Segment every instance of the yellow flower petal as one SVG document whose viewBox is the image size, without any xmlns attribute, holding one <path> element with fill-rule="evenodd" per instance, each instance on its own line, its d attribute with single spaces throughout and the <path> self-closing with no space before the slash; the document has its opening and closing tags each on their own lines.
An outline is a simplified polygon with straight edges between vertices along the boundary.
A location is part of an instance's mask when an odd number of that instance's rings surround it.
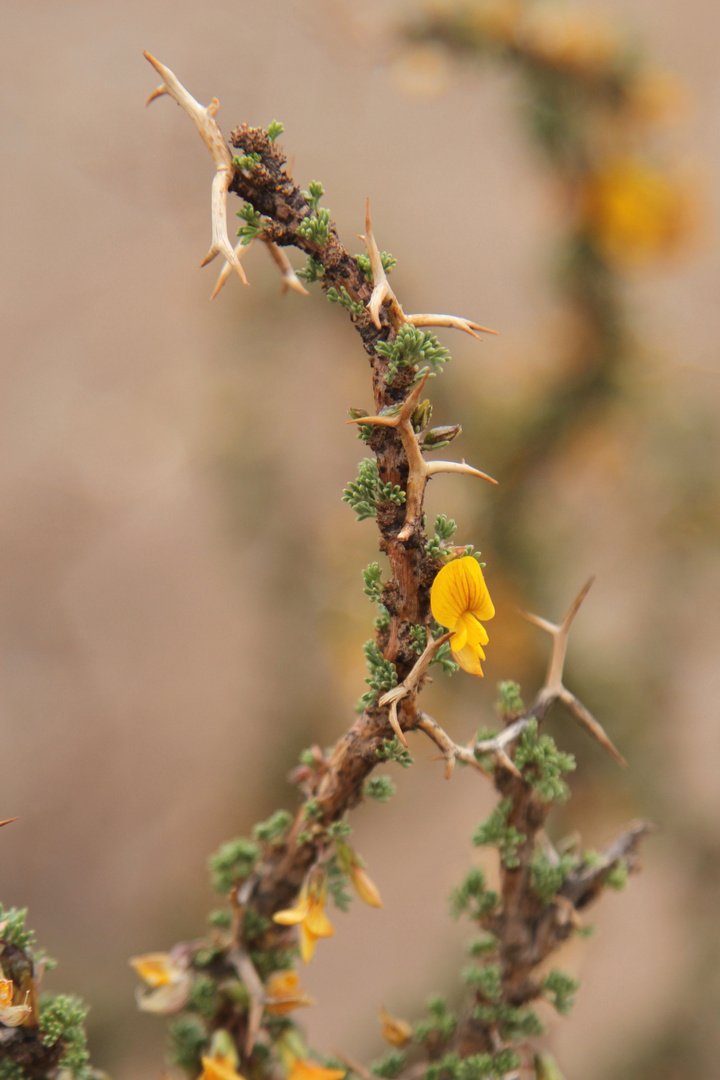
<svg viewBox="0 0 720 1080">
<path fill-rule="evenodd" d="M 265 1005 L 265 1009 L 269 1014 L 284 1016 L 296 1008 L 314 1004 L 313 999 L 306 995 L 301 987 L 298 974 L 293 970 L 285 970 L 274 973 L 267 981 L 266 988 L 268 995 L 272 1000 Z"/>
<path fill-rule="evenodd" d="M 381 1033 L 383 1038 L 392 1045 L 396 1047 L 402 1047 L 409 1041 L 412 1036 L 412 1027 L 408 1022 L 395 1017 L 391 1014 L 382 1006 L 380 1012 L 382 1027 Z"/>
<path fill-rule="evenodd" d="M 463 613 L 470 611 L 483 620 L 492 618 L 495 613 L 480 566 L 472 556 L 465 556 L 449 563 L 441 569 L 434 580 L 431 592 L 431 607 L 434 618 L 442 625 L 452 630 L 456 629 L 457 621 Z"/>
<path fill-rule="evenodd" d="M 323 1067 L 312 1061 L 307 1060 L 295 1059 L 288 1074 L 288 1080 L 343 1080 L 346 1074 L 347 1070 L 341 1069 L 335 1069 Z"/>
<path fill-rule="evenodd" d="M 303 962 L 307 965 L 312 957 L 316 947 L 317 937 L 312 932 L 308 930 L 305 923 L 300 923 L 300 951 Z"/>
<path fill-rule="evenodd" d="M 354 887 L 360 899 L 370 906 L 378 908 L 383 907 L 383 903 L 376 885 L 363 868 L 357 863 L 353 865 L 351 872 L 351 879 Z"/>
<path fill-rule="evenodd" d="M 221 1057 L 202 1057 L 203 1071 L 199 1080 L 245 1080 L 237 1071 L 237 1070 L 228 1056 Z"/>
<path fill-rule="evenodd" d="M 310 908 L 310 901 L 309 897 L 301 895 L 297 905 L 293 908 L 280 910 L 273 915 L 273 921 L 282 925 L 296 925 L 303 922 L 307 918 Z"/>
<path fill-rule="evenodd" d="M 169 953 L 152 953 L 132 958 L 129 962 L 141 979 L 149 986 L 153 988 L 160 987 L 177 980 L 183 971 L 171 960 Z"/>
<path fill-rule="evenodd" d="M 310 907 L 303 924 L 308 931 L 316 938 L 325 937 L 330 937 L 334 935 L 335 930 L 324 910 L 324 896 L 315 901 L 311 900 Z"/>
<path fill-rule="evenodd" d="M 466 645 L 461 651 L 452 653 L 454 658 L 461 668 L 470 674 L 483 677 L 483 672 L 480 663 L 480 659 L 479 650 L 475 649 L 470 645 Z"/>
</svg>

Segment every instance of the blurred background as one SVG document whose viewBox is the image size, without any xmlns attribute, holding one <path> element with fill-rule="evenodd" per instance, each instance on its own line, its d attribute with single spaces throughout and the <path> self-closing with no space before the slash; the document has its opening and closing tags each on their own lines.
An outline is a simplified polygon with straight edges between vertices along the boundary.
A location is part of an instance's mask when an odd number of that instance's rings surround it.
<svg viewBox="0 0 720 1080">
<path fill-rule="evenodd" d="M 515 2 L 435 4 L 427 17 L 413 0 L 346 5 L 332 0 L 79 2 L 5 1 L 0 12 L 3 282 L 0 414 L 0 817 L 20 816 L 0 834 L 0 900 L 28 908 L 41 944 L 61 962 L 47 984 L 87 999 L 93 1062 L 120 1080 L 154 1078 L 162 1067 L 164 1020 L 136 1013 L 128 957 L 201 935 L 212 900 L 204 864 L 210 851 L 296 797 L 284 778 L 306 744 L 330 745 L 352 720 L 365 675 L 361 648 L 375 616 L 362 591 L 361 568 L 378 556 L 373 522 L 358 523 L 339 495 L 366 451 L 345 422 L 349 406 L 370 407 L 367 361 L 345 314 L 313 295 L 279 297 L 277 273 L 262 249 L 247 255 L 248 289 L 234 279 L 209 303 L 218 267 L 196 269 L 210 242 L 210 160 L 190 122 L 168 98 L 142 108 L 158 79 L 141 55 L 146 48 L 174 70 L 200 102 L 219 97 L 221 129 L 280 120 L 298 183 L 321 180 L 342 240 L 355 251 L 368 195 L 378 244 L 399 258 L 392 282 L 407 311 L 452 311 L 502 331 L 481 343 L 444 333 L 454 361 L 432 387 L 436 424 L 461 422 L 465 431 L 449 451 L 501 479 L 500 489 L 445 476 L 432 483 L 427 510 L 456 518 L 459 538 L 482 548 L 496 608 L 484 683 L 459 674 L 430 687 L 425 706 L 460 740 L 493 722 L 497 680 L 518 678 L 529 700 L 540 682 L 549 644 L 516 613 L 519 605 L 558 620 L 588 575 L 598 575 L 572 636 L 566 680 L 607 728 L 631 765 L 626 774 L 559 714 L 551 730 L 578 758 L 573 797 L 555 833 L 581 828 L 587 846 L 604 846 L 633 816 L 653 817 L 662 830 L 646 844 L 644 872 L 592 913 L 598 933 L 559 958 L 583 983 L 571 1020 L 549 1019 L 547 1042 L 571 1079 L 715 1076 L 720 1055 L 720 831 L 718 418 L 717 203 L 720 8 L 709 0 L 599 0 L 524 12 Z M 429 744 L 413 738 L 414 769 L 397 771 L 398 796 L 355 813 L 356 842 L 386 902 L 381 912 L 355 906 L 303 977 L 317 1001 L 306 1022 L 315 1044 L 366 1061 L 382 1053 L 377 1007 L 412 1018 L 433 990 L 456 995 L 469 929 L 446 919 L 446 896 L 479 854 L 469 838 L 494 801 L 489 786 L 460 769 L 448 784 Z"/>
</svg>

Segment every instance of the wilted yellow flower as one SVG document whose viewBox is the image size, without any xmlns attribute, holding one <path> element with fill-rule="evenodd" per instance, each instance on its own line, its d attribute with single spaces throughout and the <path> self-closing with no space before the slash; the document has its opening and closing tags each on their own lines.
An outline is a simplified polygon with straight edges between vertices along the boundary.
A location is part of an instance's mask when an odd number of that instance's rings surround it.
<svg viewBox="0 0 720 1080">
<path fill-rule="evenodd" d="M 325 913 L 326 884 L 324 872 L 312 872 L 305 880 L 295 907 L 277 912 L 273 917 L 274 921 L 282 925 L 300 925 L 300 947 L 303 960 L 307 965 L 313 954 L 317 939 L 334 936 L 334 928 Z"/>
<path fill-rule="evenodd" d="M 2 969 L 0 969 L 0 1025 L 8 1027 L 18 1027 L 26 1021 L 32 1012 L 32 1007 L 29 1001 L 30 993 L 26 991 L 22 1002 L 14 1004 L 15 988 L 12 980 L 2 977 Z"/>
<path fill-rule="evenodd" d="M 296 1008 L 314 1004 L 314 1000 L 303 992 L 298 975 L 294 970 L 282 970 L 274 973 L 268 980 L 266 984 L 266 991 L 271 1001 L 264 1006 L 267 1013 L 284 1016 Z"/>
<path fill-rule="evenodd" d="M 595 237 L 609 258 L 622 265 L 637 265 L 671 252 L 688 232 L 691 214 L 688 194 L 681 185 L 635 156 L 614 158 L 586 182 L 583 193 L 581 209 L 585 225 Z"/>
<path fill-rule="evenodd" d="M 466 556 L 449 563 L 440 570 L 433 583 L 431 593 L 431 607 L 434 618 L 453 633 L 450 644 L 454 659 L 467 673 L 483 676 L 480 660 L 486 658 L 482 647 L 488 643 L 488 634 L 479 620 L 485 621 L 493 618 L 495 611 L 479 563 L 471 556 Z"/>
<path fill-rule="evenodd" d="M 383 1038 L 392 1045 L 399 1048 L 403 1046 L 409 1041 L 412 1036 L 412 1027 L 408 1022 L 395 1017 L 391 1014 L 383 1007 L 380 1008 L 380 1016 L 382 1027 L 381 1033 Z"/>
<path fill-rule="evenodd" d="M 350 877 L 356 892 L 360 899 L 370 906 L 378 908 L 384 907 L 378 888 L 367 873 L 362 865 L 358 862 L 353 862 L 350 872 Z"/>
<path fill-rule="evenodd" d="M 290 1067 L 287 1080 L 343 1080 L 346 1074 L 347 1070 L 343 1069 L 334 1069 L 321 1066 L 310 1060 L 302 1060 L 295 1057 Z"/>
<path fill-rule="evenodd" d="M 131 958 L 129 962 L 143 981 L 147 984 L 147 988 L 139 988 L 136 994 L 137 1006 L 144 1011 L 165 1014 L 177 1012 L 187 1003 L 192 986 L 193 977 L 189 968 L 190 954 L 174 952 L 172 953 L 153 953 Z"/>
</svg>

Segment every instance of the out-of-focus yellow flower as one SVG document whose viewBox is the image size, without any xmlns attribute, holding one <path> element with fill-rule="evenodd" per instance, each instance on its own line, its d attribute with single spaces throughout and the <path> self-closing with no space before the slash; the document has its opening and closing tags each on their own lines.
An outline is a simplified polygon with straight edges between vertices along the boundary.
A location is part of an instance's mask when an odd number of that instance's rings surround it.
<svg viewBox="0 0 720 1080">
<path fill-rule="evenodd" d="M 517 32 L 519 46 L 537 58 L 555 67 L 596 75 L 609 66 L 619 48 L 620 40 L 618 33 L 599 15 L 586 11 L 582 12 L 574 10 L 567 5 L 536 4 L 529 8 L 524 15 Z"/>
<path fill-rule="evenodd" d="M 474 33 L 502 42 L 510 41 L 514 36 L 518 20 L 522 12 L 522 4 L 517 0 L 478 0 L 462 12 L 469 26 Z"/>
<path fill-rule="evenodd" d="M 284 1016 L 296 1008 L 314 1004 L 314 1000 L 302 990 L 298 974 L 293 970 L 282 970 L 274 973 L 268 980 L 266 984 L 266 991 L 271 1001 L 265 1005 L 266 1012 L 276 1015 Z"/>
<path fill-rule="evenodd" d="M 391 1014 L 382 1006 L 380 1012 L 381 1026 L 382 1024 L 381 1033 L 383 1038 L 392 1045 L 399 1048 L 407 1044 L 412 1036 L 412 1027 L 408 1022 L 395 1017 Z"/>
<path fill-rule="evenodd" d="M 136 994 L 137 1005 L 141 1010 L 161 1014 L 168 1014 L 176 1012 L 183 1008 L 189 997 L 192 986 L 193 976 L 189 969 L 190 955 L 185 951 L 176 950 L 171 953 L 152 953 L 129 959 L 130 964 L 146 984 L 146 988 L 139 988 Z"/>
<path fill-rule="evenodd" d="M 399 52 L 392 63 L 391 72 L 398 89 L 407 96 L 429 100 L 437 98 L 449 90 L 451 75 L 450 63 L 446 50 L 437 44 L 429 42 L 406 47 Z"/>
<path fill-rule="evenodd" d="M 378 888 L 366 872 L 363 866 L 356 862 L 353 865 L 350 872 L 350 877 L 356 892 L 361 900 L 370 906 L 378 908 L 384 907 Z"/>
<path fill-rule="evenodd" d="M 318 938 L 334 936 L 335 930 L 325 913 L 326 886 L 324 872 L 316 871 L 307 876 L 295 907 L 277 912 L 273 917 L 274 921 L 282 925 L 298 925 L 300 930 L 300 946 L 302 958 L 306 964 L 311 960 Z"/>
<path fill-rule="evenodd" d="M 635 124 L 668 124 L 683 118 L 687 113 L 690 106 L 690 95 L 687 88 L 675 73 L 666 70 L 649 68 L 640 72 L 628 87 L 622 117 Z"/>
<path fill-rule="evenodd" d="M 608 258 L 622 266 L 638 265 L 673 252 L 689 232 L 691 219 L 691 200 L 685 187 L 635 156 L 615 157 L 586 181 L 581 200 L 581 213 L 585 227 L 596 239 Z"/>
<path fill-rule="evenodd" d="M 199 1080 L 245 1080 L 237 1071 L 236 1065 L 233 1061 L 231 1055 L 216 1055 L 209 1057 L 202 1057 L 203 1070 Z"/>
<path fill-rule="evenodd" d="M 288 1072 L 287 1080 L 343 1080 L 348 1070 L 323 1067 L 312 1061 L 294 1058 Z"/>
<path fill-rule="evenodd" d="M 479 563 L 471 556 L 466 556 L 449 563 L 440 570 L 433 583 L 431 593 L 431 607 L 434 618 L 453 633 L 450 644 L 454 659 L 468 673 L 479 676 L 483 675 L 480 660 L 486 658 L 482 647 L 488 643 L 488 634 L 481 622 L 493 618 L 495 611 Z"/>
</svg>

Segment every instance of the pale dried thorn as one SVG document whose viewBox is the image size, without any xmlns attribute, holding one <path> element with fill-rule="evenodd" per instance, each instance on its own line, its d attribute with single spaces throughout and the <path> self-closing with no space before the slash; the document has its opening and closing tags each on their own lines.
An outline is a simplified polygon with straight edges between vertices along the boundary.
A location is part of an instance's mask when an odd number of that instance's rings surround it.
<svg viewBox="0 0 720 1080">
<path fill-rule="evenodd" d="M 568 631 L 581 605 L 595 580 L 595 574 L 588 579 L 572 603 L 564 617 L 561 624 L 561 628 Z"/>
<path fill-rule="evenodd" d="M 504 749 L 500 748 L 494 756 L 499 764 L 500 764 L 508 771 L 517 778 L 521 778 L 521 773 Z"/>
<path fill-rule="evenodd" d="M 454 328 L 466 332 L 478 340 L 483 340 L 479 337 L 479 332 L 497 335 L 498 332 L 464 318 L 445 314 L 416 314 L 405 316 L 405 321 L 415 327 L 432 326 Z"/>
<path fill-rule="evenodd" d="M 538 616 L 519 608 L 518 613 L 527 621 L 539 627 L 551 635 L 555 635 L 560 630 L 560 626 Z"/>
<path fill-rule="evenodd" d="M 1 827 L 8 824 L 18 820 L 18 816 L 7 819 L 0 821 L 0 827 Z"/>
<path fill-rule="evenodd" d="M 290 289 L 306 296 L 309 294 L 297 276 L 284 250 L 272 241 L 265 241 L 266 247 L 271 257 L 281 273 L 282 280 L 281 291 L 282 296 Z"/>
<path fill-rule="evenodd" d="M 426 475 L 430 476 L 436 473 L 442 472 L 451 473 L 458 473 L 475 476 L 484 479 L 497 487 L 498 482 L 495 479 L 481 471 L 469 465 L 464 460 L 460 462 L 440 461 L 432 461 L 426 463 Z"/>
<path fill-rule="evenodd" d="M 571 714 L 586 731 L 600 743 L 622 767 L 627 767 L 627 762 L 614 745 L 601 725 L 578 699 L 563 686 L 558 696 Z"/>
<path fill-rule="evenodd" d="M 400 726 L 397 713 L 397 701 L 393 700 L 390 706 L 388 717 L 388 720 L 394 732 L 401 743 L 406 748 L 408 748 L 408 743 L 404 733 Z"/>
<path fill-rule="evenodd" d="M 169 93 L 167 86 L 163 83 L 156 88 L 150 95 L 145 103 L 146 107 L 153 101 L 160 97 Z"/>
</svg>

